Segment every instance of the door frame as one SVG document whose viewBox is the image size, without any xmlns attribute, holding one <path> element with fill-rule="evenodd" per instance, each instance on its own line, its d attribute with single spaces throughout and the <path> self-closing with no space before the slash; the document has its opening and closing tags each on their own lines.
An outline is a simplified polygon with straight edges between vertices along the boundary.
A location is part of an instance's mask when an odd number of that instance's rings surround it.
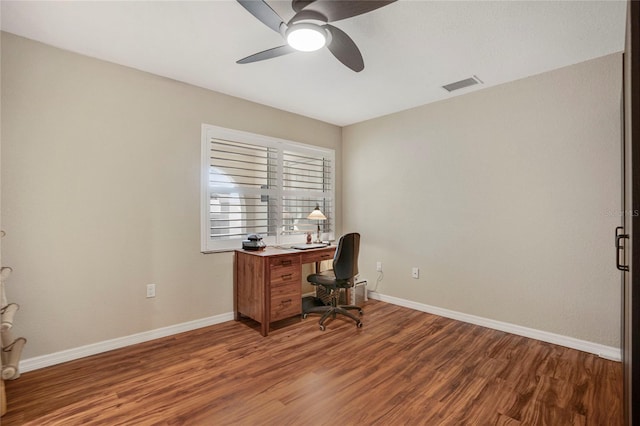
<svg viewBox="0 0 640 426">
<path fill-rule="evenodd" d="M 630 238 L 625 241 L 626 264 L 630 267 L 628 272 L 623 272 L 624 295 L 623 308 L 623 352 L 625 425 L 640 425 L 640 249 L 633 250 L 633 241 L 640 241 L 640 27 L 640 2 L 628 0 L 628 7 L 624 62 L 624 140 L 623 144 L 624 180 L 624 222 L 625 232 Z"/>
</svg>

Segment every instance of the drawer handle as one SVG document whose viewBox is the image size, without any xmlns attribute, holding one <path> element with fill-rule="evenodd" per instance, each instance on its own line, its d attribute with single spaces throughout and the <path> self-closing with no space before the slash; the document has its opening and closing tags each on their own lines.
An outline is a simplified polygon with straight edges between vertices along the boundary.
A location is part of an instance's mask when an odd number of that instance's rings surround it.
<svg viewBox="0 0 640 426">
<path fill-rule="evenodd" d="M 292 260 L 282 260 L 281 262 L 281 266 L 290 266 L 292 264 Z"/>
<path fill-rule="evenodd" d="M 281 303 L 281 305 L 287 305 L 292 303 L 292 299 L 287 299 L 289 300 L 283 300 Z"/>
<path fill-rule="evenodd" d="M 331 256 L 327 254 L 323 254 L 321 257 L 324 259 L 328 258 Z"/>
<path fill-rule="evenodd" d="M 281 278 L 284 280 L 290 279 L 292 276 L 292 274 L 283 274 L 285 275 L 281 275 Z"/>
</svg>

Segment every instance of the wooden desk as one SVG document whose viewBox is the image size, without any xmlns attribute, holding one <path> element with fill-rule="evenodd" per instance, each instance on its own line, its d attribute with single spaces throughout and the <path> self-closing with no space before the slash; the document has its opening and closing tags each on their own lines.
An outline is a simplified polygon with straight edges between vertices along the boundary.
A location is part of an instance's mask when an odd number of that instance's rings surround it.
<svg viewBox="0 0 640 426">
<path fill-rule="evenodd" d="M 302 270 L 302 265 L 308 263 L 316 263 L 333 258 L 337 246 L 329 246 L 324 248 L 305 250 L 292 250 L 269 247 L 262 251 L 256 251 L 236 250 L 234 264 L 234 317 L 237 322 L 242 315 L 253 319 L 261 324 L 261 333 L 264 337 L 268 335 L 270 323 L 301 314 L 302 308 L 302 290 L 301 286 Z"/>
</svg>

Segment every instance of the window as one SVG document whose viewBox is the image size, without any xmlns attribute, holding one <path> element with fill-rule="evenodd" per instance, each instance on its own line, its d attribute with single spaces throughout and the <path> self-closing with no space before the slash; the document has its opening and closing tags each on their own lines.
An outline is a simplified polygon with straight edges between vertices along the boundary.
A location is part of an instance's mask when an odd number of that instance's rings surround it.
<svg viewBox="0 0 640 426">
<path fill-rule="evenodd" d="M 333 239 L 335 222 L 334 170 L 335 154 L 332 150 L 209 125 L 202 125 L 202 252 L 237 249 L 248 234 L 256 233 L 261 235 L 266 243 L 270 245 L 304 241 L 303 235 L 310 231 L 315 236 L 318 223 L 306 218 L 317 205 L 328 219 L 319 222 L 323 239 Z"/>
</svg>

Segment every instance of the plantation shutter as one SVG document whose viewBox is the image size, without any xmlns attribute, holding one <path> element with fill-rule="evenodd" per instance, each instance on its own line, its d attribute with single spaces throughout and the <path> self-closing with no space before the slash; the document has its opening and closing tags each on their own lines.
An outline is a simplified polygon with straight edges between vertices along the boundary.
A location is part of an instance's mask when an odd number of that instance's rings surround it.
<svg viewBox="0 0 640 426">
<path fill-rule="evenodd" d="M 287 150 L 283 154 L 283 199 L 282 204 L 284 226 L 289 229 L 291 234 L 297 235 L 308 232 L 315 233 L 317 224 L 320 224 L 322 233 L 329 233 L 333 228 L 333 202 L 332 161 L 324 156 Z M 323 221 L 312 221 L 306 218 L 317 205 L 328 219 Z"/>
<path fill-rule="evenodd" d="M 315 233 L 319 222 L 325 239 L 334 239 L 334 151 L 205 125 L 203 131 L 203 251 L 228 250 L 242 247 L 240 241 L 246 239 L 248 234 L 260 234 L 268 245 L 305 241 L 303 235 L 308 232 Z M 317 205 L 328 219 L 318 222 L 306 218 Z"/>
</svg>

